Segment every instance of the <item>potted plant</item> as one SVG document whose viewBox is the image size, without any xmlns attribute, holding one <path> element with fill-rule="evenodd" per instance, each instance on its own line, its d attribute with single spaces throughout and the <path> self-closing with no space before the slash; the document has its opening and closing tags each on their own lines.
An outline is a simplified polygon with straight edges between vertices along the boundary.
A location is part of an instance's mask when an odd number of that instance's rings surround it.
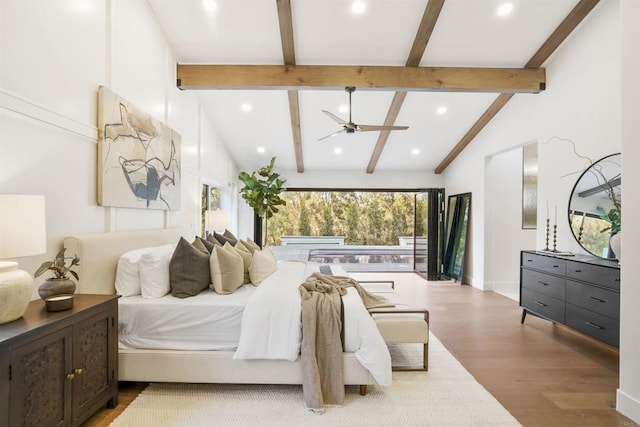
<svg viewBox="0 0 640 427">
<path fill-rule="evenodd" d="M 49 278 L 39 287 L 38 292 L 41 298 L 46 301 L 47 298 L 58 295 L 72 295 L 76 289 L 76 285 L 74 281 L 70 279 L 69 275 L 73 276 L 76 280 L 80 280 L 78 274 L 71 269 L 79 264 L 80 260 L 76 254 L 74 257 L 65 257 L 65 247 L 56 255 L 53 261 L 46 261 L 39 267 L 35 273 L 35 277 L 39 277 L 49 270 L 53 272 L 54 276 Z"/>
<path fill-rule="evenodd" d="M 240 172 L 238 179 L 243 182 L 244 187 L 240 190 L 242 197 L 253 210 L 255 214 L 254 229 L 254 239 L 259 246 L 262 246 L 262 219 L 268 220 L 279 211 L 278 206 L 284 206 L 287 202 L 279 196 L 285 189 L 283 186 L 286 181 L 281 179 L 279 174 L 274 171 L 275 157 L 273 157 L 268 165 L 258 169 L 250 174 L 246 172 Z M 265 234 L 267 227 L 265 220 Z"/>
</svg>

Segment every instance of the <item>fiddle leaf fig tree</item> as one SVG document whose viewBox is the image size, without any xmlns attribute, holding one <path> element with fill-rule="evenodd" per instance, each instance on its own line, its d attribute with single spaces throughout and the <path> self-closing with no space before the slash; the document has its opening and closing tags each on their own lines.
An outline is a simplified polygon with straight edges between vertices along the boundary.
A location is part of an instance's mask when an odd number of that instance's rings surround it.
<svg viewBox="0 0 640 427">
<path fill-rule="evenodd" d="M 272 218 L 279 210 L 278 206 L 284 206 L 287 202 L 279 196 L 285 189 L 283 186 L 286 180 L 281 179 L 279 174 L 274 171 L 275 157 L 273 157 L 268 165 L 258 169 L 250 174 L 246 172 L 240 172 L 238 178 L 245 186 L 240 190 L 242 197 L 253 210 L 258 217 L 268 219 Z M 258 238 L 258 230 L 256 230 L 256 237 L 261 240 L 261 235 Z"/>
</svg>

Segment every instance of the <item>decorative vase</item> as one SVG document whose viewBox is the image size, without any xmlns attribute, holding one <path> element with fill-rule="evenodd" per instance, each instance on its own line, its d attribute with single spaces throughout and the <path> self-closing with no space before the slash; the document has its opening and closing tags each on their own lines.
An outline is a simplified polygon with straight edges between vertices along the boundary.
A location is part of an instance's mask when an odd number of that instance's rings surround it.
<svg viewBox="0 0 640 427">
<path fill-rule="evenodd" d="M 76 288 L 75 282 L 68 278 L 49 278 L 39 287 L 38 292 L 41 298 L 45 300 L 49 297 L 59 295 L 71 295 L 75 292 Z"/>
<path fill-rule="evenodd" d="M 613 254 L 618 261 L 620 261 L 621 257 L 621 231 L 610 237 L 609 245 L 613 253 Z"/>
<path fill-rule="evenodd" d="M 32 293 L 33 279 L 29 274 L 22 270 L 18 270 L 18 263 L 10 261 L 0 261 L 0 324 L 7 323 L 22 317 L 30 301 Z"/>
</svg>

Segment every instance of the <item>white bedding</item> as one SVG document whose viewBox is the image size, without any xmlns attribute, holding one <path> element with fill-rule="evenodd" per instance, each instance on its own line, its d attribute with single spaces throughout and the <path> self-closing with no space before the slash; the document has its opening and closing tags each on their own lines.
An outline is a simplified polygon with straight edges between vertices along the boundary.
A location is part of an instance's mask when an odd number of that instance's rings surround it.
<svg viewBox="0 0 640 427">
<path fill-rule="evenodd" d="M 240 335 L 242 314 L 247 301 L 256 288 L 251 285 L 244 285 L 230 295 L 220 295 L 208 289 L 195 297 L 180 299 L 169 294 L 157 299 L 144 299 L 139 295 L 119 298 L 119 348 L 126 349 L 215 350 L 234 350 L 237 346 Z"/>
<path fill-rule="evenodd" d="M 301 305 L 299 287 L 306 277 L 319 270 L 319 264 L 293 262 L 279 262 L 277 271 L 264 280 L 248 300 L 242 320 L 242 332 L 234 359 L 275 359 L 296 360 L 300 354 L 301 332 Z M 355 288 L 349 288 L 347 294 L 343 297 L 344 311 L 345 351 L 354 353 L 359 362 L 366 368 L 381 386 L 390 386 L 392 377 L 390 356 L 387 347 L 372 318 L 364 306 Z"/>
</svg>

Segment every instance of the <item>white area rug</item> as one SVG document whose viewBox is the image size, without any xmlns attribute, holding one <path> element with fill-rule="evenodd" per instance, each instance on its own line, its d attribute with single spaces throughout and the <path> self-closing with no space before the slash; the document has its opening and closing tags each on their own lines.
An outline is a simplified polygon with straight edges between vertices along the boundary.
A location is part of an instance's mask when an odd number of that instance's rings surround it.
<svg viewBox="0 0 640 427">
<path fill-rule="evenodd" d="M 394 372 L 392 387 L 369 386 L 367 396 L 360 396 L 358 386 L 347 386 L 344 407 L 327 407 L 322 415 L 310 413 L 304 406 L 301 386 L 273 385 L 239 385 L 154 383 L 145 389 L 135 400 L 111 425 L 116 426 L 309 426 L 355 426 L 359 425 L 403 427 L 408 426 L 520 426 L 515 418 L 469 374 L 433 335 L 430 336 L 429 372 Z M 401 364 L 421 362 L 421 345 L 409 345 L 396 346 L 392 351 L 393 359 L 406 358 Z"/>
</svg>

